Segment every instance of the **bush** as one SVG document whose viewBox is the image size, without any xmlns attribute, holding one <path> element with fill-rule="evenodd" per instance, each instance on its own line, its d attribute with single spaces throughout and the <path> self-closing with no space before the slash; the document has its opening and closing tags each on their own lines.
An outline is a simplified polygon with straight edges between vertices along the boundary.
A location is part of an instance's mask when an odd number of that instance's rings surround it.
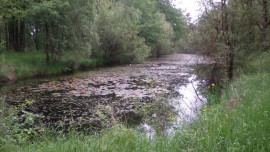
<svg viewBox="0 0 270 152">
<path fill-rule="evenodd" d="M 13 143 L 24 143 L 28 142 L 38 136 L 39 132 L 44 131 L 44 129 L 40 127 L 35 125 L 35 121 L 39 116 L 23 110 L 35 102 L 27 100 L 22 104 L 16 107 L 11 107 L 3 100 L 5 99 L 0 99 L 0 119 L 0 145 L 8 144 Z"/>
</svg>

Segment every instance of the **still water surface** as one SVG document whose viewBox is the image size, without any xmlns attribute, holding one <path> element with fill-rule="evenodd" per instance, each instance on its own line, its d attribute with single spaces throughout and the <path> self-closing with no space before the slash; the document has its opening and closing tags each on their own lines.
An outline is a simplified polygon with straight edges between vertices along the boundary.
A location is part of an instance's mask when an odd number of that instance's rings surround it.
<svg viewBox="0 0 270 152">
<path fill-rule="evenodd" d="M 81 126 L 86 126 L 90 124 L 94 127 L 107 127 L 103 122 L 106 119 L 110 121 L 120 118 L 121 121 L 128 122 L 140 122 L 140 127 L 151 136 L 155 133 L 154 127 L 149 123 L 148 119 L 138 116 L 137 111 L 149 103 L 153 103 L 160 98 L 165 99 L 173 111 L 173 115 L 161 115 L 157 112 L 152 114 L 153 119 L 163 120 L 155 117 L 173 117 L 172 122 L 168 125 L 164 125 L 164 129 L 168 133 L 172 132 L 173 128 L 183 121 L 188 121 L 194 117 L 199 110 L 201 105 L 206 101 L 198 89 L 205 81 L 198 79 L 194 70 L 197 64 L 208 64 L 207 60 L 201 56 L 190 54 L 173 54 L 139 64 L 133 64 L 122 66 L 110 67 L 98 69 L 86 72 L 81 72 L 73 75 L 47 79 L 28 80 L 13 84 L 6 84 L 1 89 L 1 97 L 6 99 L 10 103 L 16 105 L 28 100 L 35 100 L 34 104 L 27 108 L 28 111 L 44 116 L 43 121 L 47 123 L 69 125 L 75 123 Z"/>
</svg>

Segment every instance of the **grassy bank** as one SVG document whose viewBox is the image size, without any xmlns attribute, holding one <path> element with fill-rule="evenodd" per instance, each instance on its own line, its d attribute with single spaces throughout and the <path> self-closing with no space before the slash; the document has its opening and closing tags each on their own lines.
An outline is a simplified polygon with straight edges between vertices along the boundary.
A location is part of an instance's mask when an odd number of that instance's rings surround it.
<svg viewBox="0 0 270 152">
<path fill-rule="evenodd" d="M 245 74 L 240 75 L 237 79 L 226 87 L 223 91 L 222 95 L 217 98 L 215 94 L 209 94 L 209 98 L 208 102 L 203 109 L 200 116 L 184 128 L 179 129 L 178 134 L 167 137 L 157 137 L 153 139 L 148 138 L 137 130 L 119 125 L 95 135 L 87 135 L 77 132 L 72 132 L 69 134 L 64 134 L 60 132 L 54 133 L 46 129 L 33 140 L 20 143 L 15 142 L 2 135 L 0 139 L 5 139 L 6 142 L 1 144 L 0 151 L 34 151 L 50 152 L 57 151 L 61 152 L 72 151 L 121 151 L 125 152 L 130 151 L 146 152 L 151 151 L 171 152 L 186 151 L 244 151 L 270 151 L 270 74 L 268 60 L 268 56 L 263 62 L 263 69 L 257 68 L 262 63 L 260 58 L 255 58 L 249 65 L 252 70 Z"/>
<path fill-rule="evenodd" d="M 61 57 L 60 61 L 47 65 L 45 61 L 45 53 L 38 51 L 33 52 L 22 52 L 24 53 L 16 52 L 11 52 L 0 53 L 0 78 L 4 79 L 11 78 L 28 78 L 42 76 L 47 76 L 73 72 L 74 70 L 79 69 L 94 68 L 106 64 L 106 59 L 101 59 L 89 58 L 85 55 L 77 53 L 71 52 L 64 52 L 63 56 Z"/>
</svg>

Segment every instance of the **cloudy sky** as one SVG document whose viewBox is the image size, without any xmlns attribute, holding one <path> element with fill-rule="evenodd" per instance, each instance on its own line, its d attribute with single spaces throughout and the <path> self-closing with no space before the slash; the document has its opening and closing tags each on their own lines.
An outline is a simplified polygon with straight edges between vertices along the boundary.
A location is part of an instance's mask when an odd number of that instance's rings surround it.
<svg viewBox="0 0 270 152">
<path fill-rule="evenodd" d="M 193 21 L 197 19 L 200 11 L 199 12 L 200 6 L 198 1 L 200 0 L 174 0 L 173 4 L 177 7 L 175 8 L 181 8 L 184 12 L 184 14 L 189 13 L 190 13 L 191 19 Z"/>
</svg>

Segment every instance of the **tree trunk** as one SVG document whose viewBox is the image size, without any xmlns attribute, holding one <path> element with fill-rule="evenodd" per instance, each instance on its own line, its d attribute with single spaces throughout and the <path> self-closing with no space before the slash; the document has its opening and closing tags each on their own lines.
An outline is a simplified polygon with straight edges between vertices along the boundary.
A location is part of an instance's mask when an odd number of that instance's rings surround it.
<svg viewBox="0 0 270 152">
<path fill-rule="evenodd" d="M 220 26 L 222 38 L 222 48 L 224 52 L 225 57 L 225 61 L 223 61 L 224 63 L 223 62 L 224 66 L 225 64 L 224 73 L 227 73 L 228 57 L 226 44 L 225 36 L 224 21 L 224 14 L 225 4 L 224 0 L 221 0 L 221 21 Z"/>
<path fill-rule="evenodd" d="M 6 51 L 9 51 L 9 32 L 8 23 L 5 23 L 5 35 L 6 47 Z"/>
<path fill-rule="evenodd" d="M 160 46 L 157 47 L 156 57 L 158 57 L 159 59 L 160 55 Z"/>
<path fill-rule="evenodd" d="M 39 33 L 39 29 L 40 29 L 38 25 L 35 25 L 33 32 L 32 30 L 33 35 L 33 37 L 32 35 L 35 44 L 36 50 L 39 51 L 40 50 L 40 46 Z"/>
<path fill-rule="evenodd" d="M 38 51 L 40 50 L 39 45 L 39 41 L 37 37 L 38 36 L 34 36 L 33 38 L 37 52 Z M 36 34 L 37 34 L 37 33 L 36 32 Z"/>
<path fill-rule="evenodd" d="M 49 58 L 50 60 L 49 55 L 49 43 L 50 37 L 48 24 L 49 23 L 45 22 L 45 31 L 46 35 L 45 42 L 45 47 L 46 59 L 46 63 L 49 64 Z"/>
<path fill-rule="evenodd" d="M 19 51 L 23 52 L 25 48 L 25 22 L 24 21 L 20 21 L 20 26 L 19 41 Z"/>
<path fill-rule="evenodd" d="M 223 45 L 223 49 L 225 49 L 226 42 L 225 39 L 224 24 L 224 12 L 225 4 L 224 0 L 221 0 L 221 29 L 222 39 Z"/>
<path fill-rule="evenodd" d="M 15 21 L 14 24 L 14 39 L 13 46 L 14 44 L 14 49 L 17 53 L 19 50 L 19 26 L 18 21 Z"/>
<path fill-rule="evenodd" d="M 228 16 L 227 4 L 227 0 L 221 0 L 221 26 L 222 38 L 223 48 L 225 56 L 225 71 L 223 72 L 227 73 L 227 76 L 229 80 L 231 80 L 233 79 L 234 61 L 234 54 L 232 45 L 230 41 L 229 34 Z"/>
<path fill-rule="evenodd" d="M 263 49 L 262 47 L 262 51 L 266 51 L 269 47 L 270 46 L 265 44 L 268 34 L 267 31 L 268 27 L 270 24 L 269 14 L 268 5 L 268 0 L 263 0 L 262 4 L 263 10 L 263 18 L 262 33 L 261 40 L 263 44 L 262 45 Z"/>
<path fill-rule="evenodd" d="M 0 45 L 2 42 L 2 31 L 3 31 L 2 27 L 0 27 Z"/>
<path fill-rule="evenodd" d="M 8 50 L 10 50 L 18 52 L 19 50 L 19 26 L 18 21 L 14 20 L 12 20 L 12 21 L 8 23 L 8 28 L 9 32 L 8 37 L 9 41 L 8 39 L 9 42 L 8 43 Z"/>
<path fill-rule="evenodd" d="M 263 9 L 263 14 L 264 12 L 263 16 L 264 22 L 263 28 L 266 29 L 267 29 L 267 28 L 270 24 L 269 16 L 268 3 L 267 1 L 269 0 L 263 0 L 263 7 L 262 5 Z"/>
<path fill-rule="evenodd" d="M 9 43 L 8 47 L 10 47 L 8 49 L 12 51 L 13 49 L 14 51 L 14 24 L 11 22 L 9 22 L 8 31 L 9 29 L 8 39 L 9 37 Z"/>
<path fill-rule="evenodd" d="M 58 38 L 59 40 L 58 35 L 57 24 L 53 24 L 55 23 L 53 22 L 52 21 L 51 26 L 52 35 L 49 36 L 53 37 L 53 40 L 55 41 L 51 41 L 50 45 L 51 47 L 51 58 L 52 62 L 56 62 L 58 59 L 58 55 L 59 51 L 58 53 L 59 50 L 58 45 L 59 47 L 58 42 Z"/>
</svg>

